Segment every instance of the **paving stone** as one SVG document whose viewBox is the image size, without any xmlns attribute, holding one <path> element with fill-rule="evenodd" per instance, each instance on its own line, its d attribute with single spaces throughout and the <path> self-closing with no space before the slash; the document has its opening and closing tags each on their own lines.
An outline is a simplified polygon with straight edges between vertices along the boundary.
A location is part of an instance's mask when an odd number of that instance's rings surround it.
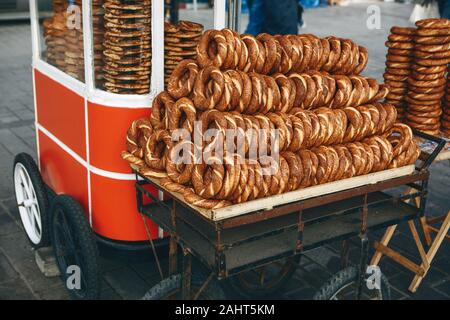
<svg viewBox="0 0 450 320">
<path fill-rule="evenodd" d="M 386 257 L 383 257 L 380 262 L 379 265 L 381 271 L 386 277 L 390 278 L 402 272 L 402 267 L 397 264 L 390 259 Z"/>
<path fill-rule="evenodd" d="M 10 116 L 8 117 L 4 117 L 0 119 L 0 123 L 4 124 L 8 124 L 14 122 L 18 122 L 20 119 L 18 117 L 14 116 Z"/>
<path fill-rule="evenodd" d="M 20 138 L 14 134 L 11 130 L 7 129 L 0 129 L 0 143 L 9 151 L 11 155 L 17 155 L 18 153 L 25 152 L 31 155 L 35 153 L 35 150 L 33 150 Z M 13 163 L 9 164 L 12 168 Z"/>
<path fill-rule="evenodd" d="M 115 291 L 118 295 L 124 299 L 129 299 L 134 300 L 139 299 L 152 287 L 148 283 L 139 276 L 135 271 L 130 268 L 123 268 L 104 273 L 104 277 L 107 282 Z"/>
<path fill-rule="evenodd" d="M 21 278 L 15 278 L 7 281 L 0 282 L 0 300 L 34 300 L 35 296 L 30 292 L 28 288 L 24 282 Z"/>
<path fill-rule="evenodd" d="M 9 198 L 11 199 L 0 200 L 1 203 L 0 208 L 3 207 L 4 207 L 8 214 L 14 219 L 18 222 L 20 222 L 20 216 L 19 212 L 15 198 Z"/>
<path fill-rule="evenodd" d="M 394 287 L 391 286 L 391 300 L 396 300 L 409 299 L 410 297 L 404 293 L 398 290 Z"/>
<path fill-rule="evenodd" d="M 119 269 L 124 269 L 127 265 L 128 264 L 124 261 L 119 260 L 117 259 L 113 259 L 107 258 L 100 256 L 100 263 L 101 269 L 103 272 L 107 272 L 112 271 Z"/>
<path fill-rule="evenodd" d="M 60 278 L 46 278 L 39 270 L 34 260 L 34 253 L 30 246 L 25 234 L 23 231 L 16 233 L 0 236 L 0 242 L 3 252 L 11 262 L 15 269 L 35 292 L 38 293 L 60 283 Z"/>
<path fill-rule="evenodd" d="M 0 198 L 10 198 L 13 193 L 13 179 L 12 174 L 14 157 L 5 147 L 1 145 L 1 139 L 0 142 L 0 170 L 1 174 L 0 185 Z"/>
<path fill-rule="evenodd" d="M 298 290 L 294 292 L 285 294 L 284 297 L 284 298 L 288 299 L 305 300 L 311 300 L 314 296 L 317 291 L 317 290 L 311 287 L 303 287 Z"/>
<path fill-rule="evenodd" d="M 159 282 L 161 281 L 161 276 L 160 278 L 159 272 L 155 263 L 153 262 L 145 262 L 143 263 L 139 263 L 131 264 L 130 267 L 142 278 L 148 283 L 150 287 L 155 285 Z M 168 271 L 166 266 L 168 266 L 168 260 L 161 260 L 161 265 L 163 270 L 163 274 L 167 275 Z M 195 270 L 197 269 L 192 269 Z"/>
<path fill-rule="evenodd" d="M 317 265 L 312 264 L 305 267 L 299 267 L 295 274 L 296 278 L 301 279 L 303 282 L 317 290 L 329 279 L 331 275 L 324 269 Z"/>
<path fill-rule="evenodd" d="M 450 296 L 449 296 L 438 291 L 430 287 L 426 286 L 420 286 L 416 293 L 415 294 L 411 296 L 413 300 L 449 300 Z"/>
<path fill-rule="evenodd" d="M 436 285 L 440 284 L 444 282 L 448 282 L 450 279 L 450 277 L 446 274 L 442 272 L 437 268 L 431 268 L 422 282 L 426 286 L 434 287 Z"/>
<path fill-rule="evenodd" d="M 35 130 L 29 126 L 20 126 L 22 127 L 17 127 L 11 128 L 11 130 L 14 134 L 22 139 L 30 148 L 34 148 L 35 142 Z"/>
<path fill-rule="evenodd" d="M 43 300 L 66 300 L 70 299 L 70 296 L 61 280 L 57 285 L 39 292 L 39 298 Z"/>
<path fill-rule="evenodd" d="M 18 232 L 22 231 L 21 230 L 14 220 L 7 214 L 5 213 L 0 213 L 0 235 L 6 235 Z"/>
<path fill-rule="evenodd" d="M 450 252 L 445 252 L 448 254 L 444 254 L 440 252 L 438 252 L 436 257 L 432 264 L 433 267 L 439 268 L 440 271 L 445 273 L 448 275 L 450 275 Z"/>
<path fill-rule="evenodd" d="M 283 288 L 282 292 L 286 295 L 290 295 L 305 287 L 306 287 L 310 286 L 302 278 L 298 273 L 297 273 L 292 276 L 292 277 L 286 284 Z"/>
<path fill-rule="evenodd" d="M 19 276 L 4 254 L 3 254 L 0 249 L 0 283 L 9 280 L 16 278 Z"/>
<path fill-rule="evenodd" d="M 445 294 L 449 297 L 450 297 L 450 288 L 449 281 L 447 278 L 447 281 L 435 287 L 435 289 Z"/>
<path fill-rule="evenodd" d="M 332 273 L 338 272 L 340 269 L 340 256 L 335 253 L 329 249 L 325 247 L 320 247 L 304 254 L 306 256 L 316 263 L 327 269 Z"/>
<path fill-rule="evenodd" d="M 100 295 L 100 300 L 122 300 L 122 298 L 112 289 L 108 289 L 103 291 L 102 291 Z"/>
</svg>

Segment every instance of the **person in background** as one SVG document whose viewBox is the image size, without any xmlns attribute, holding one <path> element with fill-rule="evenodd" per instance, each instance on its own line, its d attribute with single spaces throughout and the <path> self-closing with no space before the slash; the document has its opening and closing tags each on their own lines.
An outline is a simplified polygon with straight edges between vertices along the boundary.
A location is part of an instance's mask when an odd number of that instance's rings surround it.
<svg viewBox="0 0 450 320">
<path fill-rule="evenodd" d="M 450 1 L 448 0 L 438 0 L 439 13 L 440 13 L 441 18 L 443 18 L 450 19 Z"/>
<path fill-rule="evenodd" d="M 249 11 L 249 22 L 246 29 L 245 33 L 250 34 L 255 36 L 262 32 L 265 21 L 264 0 L 247 0 L 247 4 Z"/>
<path fill-rule="evenodd" d="M 248 0 L 249 14 L 249 23 L 245 32 L 254 35 L 261 33 L 266 33 L 274 35 L 279 34 L 298 34 L 298 26 L 303 24 L 302 16 L 303 9 L 299 4 L 298 0 Z"/>
<path fill-rule="evenodd" d="M 306 24 L 303 19 L 303 15 L 304 9 L 301 3 L 299 1 L 298 4 L 298 24 L 299 28 L 303 28 L 306 27 Z"/>
</svg>

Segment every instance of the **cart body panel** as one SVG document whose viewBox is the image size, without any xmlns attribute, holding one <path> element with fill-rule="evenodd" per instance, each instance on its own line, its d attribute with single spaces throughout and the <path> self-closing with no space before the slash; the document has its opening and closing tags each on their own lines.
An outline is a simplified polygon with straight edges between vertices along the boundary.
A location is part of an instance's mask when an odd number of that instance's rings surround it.
<svg viewBox="0 0 450 320">
<path fill-rule="evenodd" d="M 79 201 L 87 215 L 93 231 L 99 236 L 112 240 L 138 242 L 148 240 L 145 227 L 136 207 L 136 196 L 134 186 L 134 175 L 130 174 L 130 169 L 120 157 L 120 151 L 125 149 L 124 137 L 132 120 L 149 114 L 149 107 L 132 108 L 116 106 L 112 107 L 91 102 L 80 93 L 67 87 L 35 68 L 34 75 L 38 156 L 40 169 L 44 182 L 57 194 L 67 194 Z M 148 220 L 150 232 L 153 238 L 158 238 L 162 234 L 154 223 Z M 150 187 L 149 191 L 157 195 L 156 189 Z"/>
</svg>

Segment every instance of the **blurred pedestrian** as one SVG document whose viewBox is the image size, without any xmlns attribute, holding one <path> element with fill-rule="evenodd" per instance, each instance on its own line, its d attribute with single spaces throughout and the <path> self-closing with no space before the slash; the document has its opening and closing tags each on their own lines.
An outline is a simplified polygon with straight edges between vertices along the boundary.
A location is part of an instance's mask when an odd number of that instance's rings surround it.
<svg viewBox="0 0 450 320">
<path fill-rule="evenodd" d="M 247 0 L 247 4 L 249 11 L 249 22 L 246 29 L 245 33 L 250 34 L 255 36 L 263 32 L 264 23 L 265 23 L 264 0 Z"/>
<path fill-rule="evenodd" d="M 440 13 L 441 18 L 443 18 L 450 19 L 450 1 L 448 0 L 438 0 L 439 13 Z"/>
<path fill-rule="evenodd" d="M 245 32 L 254 35 L 261 33 L 268 33 L 273 35 L 280 34 L 298 34 L 298 25 L 303 25 L 302 15 L 303 9 L 299 4 L 298 0 L 247 0 L 249 11 L 249 23 Z"/>
<path fill-rule="evenodd" d="M 299 10 L 298 6 L 299 6 L 298 0 L 265 0 L 264 5 L 265 17 L 264 32 L 275 35 L 276 34 L 298 34 L 298 29 L 299 15 L 298 17 Z"/>
</svg>

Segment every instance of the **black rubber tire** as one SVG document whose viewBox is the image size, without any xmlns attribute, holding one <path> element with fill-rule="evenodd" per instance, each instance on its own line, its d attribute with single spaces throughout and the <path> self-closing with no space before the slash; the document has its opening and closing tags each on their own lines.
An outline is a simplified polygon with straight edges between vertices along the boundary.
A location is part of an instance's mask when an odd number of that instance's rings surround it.
<svg viewBox="0 0 450 320">
<path fill-rule="evenodd" d="M 165 300 L 170 297 L 177 295 L 177 299 L 181 299 L 180 295 L 182 283 L 182 278 L 181 274 L 176 274 L 164 279 L 149 290 L 142 298 L 142 300 Z M 212 279 L 208 285 L 199 296 L 198 300 L 226 300 L 225 294 L 221 286 L 217 280 Z M 194 295 L 204 283 L 206 279 L 204 276 L 193 274 L 191 277 L 191 290 Z"/>
<path fill-rule="evenodd" d="M 94 235 L 86 218 L 84 211 L 78 202 L 69 196 L 65 195 L 59 195 L 54 198 L 51 208 L 51 233 L 54 251 L 58 267 L 60 271 L 62 280 L 67 284 L 67 279 L 72 274 L 67 274 L 67 267 L 71 265 L 79 265 L 81 273 L 81 281 L 82 285 L 80 290 L 76 289 L 67 289 L 72 299 L 77 300 L 93 300 L 99 298 L 101 280 L 100 275 L 99 259 L 98 250 Z M 63 241 L 68 241 L 61 233 L 59 227 L 71 237 L 72 241 L 72 248 L 65 247 Z"/>
<path fill-rule="evenodd" d="M 46 190 L 45 185 L 41 177 L 38 167 L 33 158 L 29 154 L 25 153 L 21 153 L 16 155 L 14 160 L 13 175 L 14 178 L 14 171 L 16 167 L 17 163 L 21 163 L 25 168 L 31 180 L 36 196 L 38 202 L 41 220 L 41 224 L 42 228 L 41 233 L 41 238 L 39 242 L 35 243 L 31 240 L 26 232 L 25 233 L 29 242 L 34 249 L 36 249 L 49 246 L 50 242 L 50 232 L 49 203 L 48 196 Z M 15 197 L 17 202 L 16 192 L 14 192 Z"/>
<path fill-rule="evenodd" d="M 264 286 L 262 287 L 257 285 L 251 286 L 246 285 L 242 278 L 244 276 L 248 273 L 253 271 L 248 271 L 244 273 L 236 275 L 225 280 L 226 285 L 229 290 L 233 293 L 243 298 L 249 299 L 254 298 L 263 298 L 278 292 L 284 287 L 291 278 L 295 272 L 299 264 L 301 259 L 301 255 L 296 255 L 296 256 L 289 258 L 285 260 L 285 265 L 286 269 L 281 276 L 268 286 Z"/>
<path fill-rule="evenodd" d="M 340 271 L 333 275 L 318 291 L 315 295 L 313 299 L 316 300 L 334 300 L 334 296 L 342 289 L 347 287 L 353 283 L 356 283 L 358 275 L 358 268 L 354 266 L 351 266 Z M 388 281 L 386 277 L 381 273 L 380 285 L 381 285 L 380 289 L 374 289 L 379 300 L 390 300 L 391 298 L 390 286 Z"/>
</svg>

